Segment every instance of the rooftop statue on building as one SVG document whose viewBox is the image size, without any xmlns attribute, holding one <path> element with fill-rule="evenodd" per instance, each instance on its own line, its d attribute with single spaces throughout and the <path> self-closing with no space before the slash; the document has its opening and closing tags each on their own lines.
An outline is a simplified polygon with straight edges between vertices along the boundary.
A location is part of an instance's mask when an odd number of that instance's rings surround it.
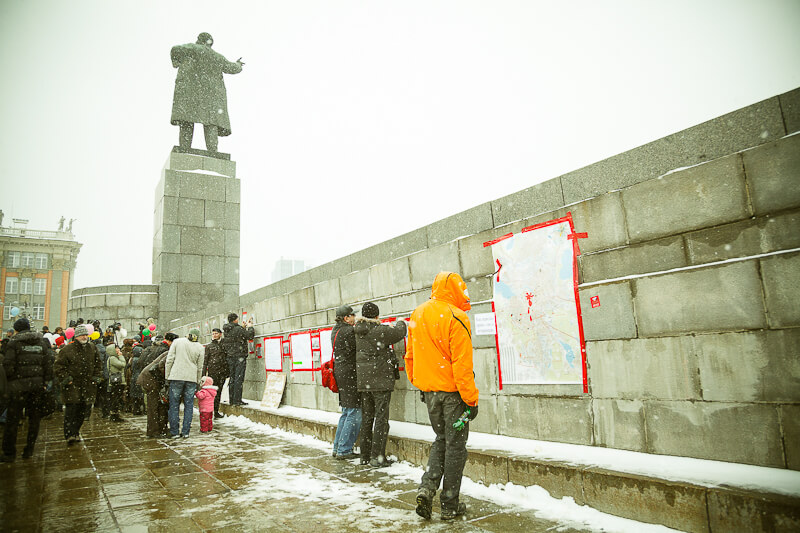
<svg viewBox="0 0 800 533">
<path fill-rule="evenodd" d="M 197 42 L 174 46 L 171 50 L 171 58 L 173 67 L 178 69 L 173 100 L 171 123 L 180 127 L 179 144 L 180 151 L 187 151 L 191 146 L 195 123 L 203 124 L 207 151 L 217 153 L 218 137 L 231 135 L 231 128 L 227 106 L 227 96 L 222 74 L 236 74 L 241 72 L 243 64 L 241 58 L 235 62 L 230 62 L 222 55 L 212 50 L 213 39 L 210 34 L 204 32 L 198 35 Z"/>
</svg>

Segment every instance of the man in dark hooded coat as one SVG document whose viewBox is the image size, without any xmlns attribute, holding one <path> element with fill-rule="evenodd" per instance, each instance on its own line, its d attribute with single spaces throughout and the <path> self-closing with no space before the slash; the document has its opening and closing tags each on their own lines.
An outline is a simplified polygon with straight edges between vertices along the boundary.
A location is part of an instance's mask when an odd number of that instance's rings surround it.
<svg viewBox="0 0 800 533">
<path fill-rule="evenodd" d="M 171 124 L 180 126 L 179 147 L 184 150 L 189 149 L 191 145 L 195 123 L 203 123 L 207 150 L 211 152 L 217 152 L 218 136 L 228 136 L 232 132 L 227 107 L 227 96 L 222 74 L 236 74 L 241 72 L 243 64 L 240 59 L 235 62 L 229 62 L 220 54 L 212 50 L 213 39 L 210 34 L 203 32 L 198 37 L 197 42 L 174 46 L 171 50 L 172 66 L 178 70 L 175 86 L 171 119 Z"/>
</svg>

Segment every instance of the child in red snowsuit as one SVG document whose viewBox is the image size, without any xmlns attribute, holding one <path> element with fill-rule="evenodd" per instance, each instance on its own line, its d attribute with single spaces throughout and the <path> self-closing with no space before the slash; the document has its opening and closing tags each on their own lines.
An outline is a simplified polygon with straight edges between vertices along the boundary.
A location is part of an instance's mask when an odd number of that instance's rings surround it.
<svg viewBox="0 0 800 533">
<path fill-rule="evenodd" d="M 213 379 L 208 376 L 202 376 L 202 387 L 195 394 L 198 400 L 198 407 L 200 414 L 200 429 L 201 433 L 210 432 L 213 428 L 214 400 L 217 394 L 217 387 L 213 385 Z"/>
</svg>

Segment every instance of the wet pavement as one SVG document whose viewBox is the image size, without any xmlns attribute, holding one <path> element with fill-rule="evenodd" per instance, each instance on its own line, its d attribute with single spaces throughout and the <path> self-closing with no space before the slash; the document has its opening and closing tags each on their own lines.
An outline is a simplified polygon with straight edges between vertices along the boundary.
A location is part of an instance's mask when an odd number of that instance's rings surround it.
<svg viewBox="0 0 800 533">
<path fill-rule="evenodd" d="M 390 471 L 361 466 L 355 461 L 339 461 L 330 456 L 329 447 L 310 438 L 283 433 L 263 425 L 244 424 L 241 418 L 216 420 L 213 433 L 199 434 L 199 419 L 195 415 L 190 438 L 166 440 L 145 439 L 146 417 L 128 417 L 124 423 L 112 423 L 94 414 L 81 431 L 84 441 L 68 448 L 63 439 L 61 415 L 57 413 L 43 422 L 34 457 L 0 465 L 0 530 L 5 531 L 124 531 L 163 532 L 204 531 L 368 532 L 375 531 L 418 531 L 503 532 L 576 531 L 565 524 L 537 518 L 532 511 L 502 508 L 495 504 L 462 496 L 469 509 L 464 521 L 440 522 L 438 500 L 434 504 L 434 519 L 426 522 L 414 513 L 418 469 L 395 464 Z M 20 427 L 20 451 L 27 427 Z"/>
</svg>

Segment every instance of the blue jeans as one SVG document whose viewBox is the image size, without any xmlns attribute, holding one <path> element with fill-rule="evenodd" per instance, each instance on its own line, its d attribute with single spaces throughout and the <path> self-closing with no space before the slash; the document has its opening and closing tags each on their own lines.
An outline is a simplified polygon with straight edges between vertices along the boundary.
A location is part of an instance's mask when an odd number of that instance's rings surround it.
<svg viewBox="0 0 800 533">
<path fill-rule="evenodd" d="M 194 395 L 197 385 L 195 382 L 172 380 L 169 383 L 169 404 L 168 417 L 171 435 L 178 435 L 179 431 L 179 414 L 180 404 L 183 400 L 184 410 L 183 425 L 181 435 L 189 435 L 193 414 L 193 407 Z"/>
<path fill-rule="evenodd" d="M 247 360 L 245 356 L 240 357 L 228 357 L 228 362 L 230 379 L 229 386 L 229 402 L 232 406 L 242 402 L 243 384 L 245 373 Z"/>
<path fill-rule="evenodd" d="M 358 436 L 361 427 L 362 415 L 360 408 L 354 408 L 342 407 L 342 413 L 338 423 L 337 429 L 333 445 L 333 451 L 338 455 L 344 455 L 352 453 L 354 444 Z"/>
</svg>

